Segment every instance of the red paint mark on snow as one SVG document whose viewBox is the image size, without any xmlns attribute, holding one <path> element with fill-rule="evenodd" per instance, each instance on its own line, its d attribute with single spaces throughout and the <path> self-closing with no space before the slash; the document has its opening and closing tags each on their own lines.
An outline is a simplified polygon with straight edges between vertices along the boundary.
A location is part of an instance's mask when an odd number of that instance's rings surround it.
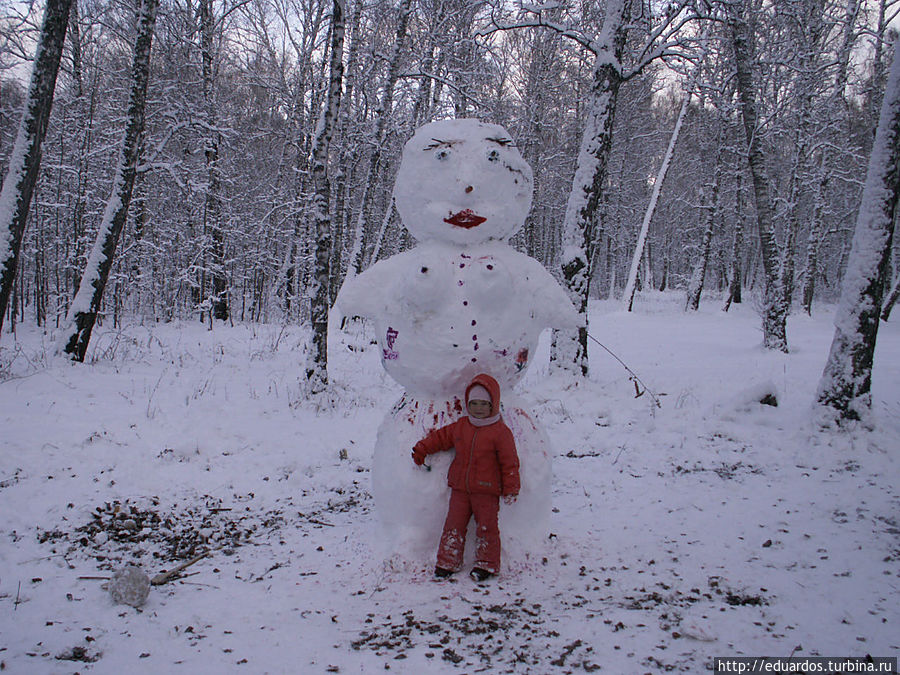
<svg viewBox="0 0 900 675">
<path fill-rule="evenodd" d="M 526 412 L 521 409 L 516 409 L 517 416 L 524 417 L 529 424 L 533 430 L 537 431 L 537 428 L 534 422 L 531 418 Z"/>
<path fill-rule="evenodd" d="M 516 364 L 517 370 L 522 370 L 526 365 L 528 360 L 529 350 L 526 348 L 521 348 L 516 357 Z"/>
</svg>

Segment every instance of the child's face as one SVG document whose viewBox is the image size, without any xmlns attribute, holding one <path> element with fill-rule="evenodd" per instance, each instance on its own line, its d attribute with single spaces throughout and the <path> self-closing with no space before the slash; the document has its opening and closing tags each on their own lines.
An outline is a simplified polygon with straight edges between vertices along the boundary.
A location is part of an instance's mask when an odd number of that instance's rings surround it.
<svg viewBox="0 0 900 675">
<path fill-rule="evenodd" d="M 467 406 L 469 415 L 477 419 L 483 419 L 489 417 L 492 411 L 492 405 L 490 401 L 475 399 L 469 401 Z"/>
</svg>

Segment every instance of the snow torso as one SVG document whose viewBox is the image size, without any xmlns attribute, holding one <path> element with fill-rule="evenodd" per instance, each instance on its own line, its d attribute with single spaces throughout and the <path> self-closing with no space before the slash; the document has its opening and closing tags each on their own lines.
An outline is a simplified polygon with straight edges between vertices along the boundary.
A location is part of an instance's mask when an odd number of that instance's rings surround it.
<svg viewBox="0 0 900 675">
<path fill-rule="evenodd" d="M 426 244 L 381 262 L 354 280 L 353 287 L 342 291 L 342 307 L 374 319 L 385 369 L 398 382 L 416 394 L 439 397 L 459 393 L 478 372 L 491 373 L 506 390 L 522 379 L 543 329 L 551 325 L 573 324 L 578 320 L 554 279 L 535 261 L 500 242 L 488 242 L 477 246 L 461 247 L 437 243 Z"/>
</svg>

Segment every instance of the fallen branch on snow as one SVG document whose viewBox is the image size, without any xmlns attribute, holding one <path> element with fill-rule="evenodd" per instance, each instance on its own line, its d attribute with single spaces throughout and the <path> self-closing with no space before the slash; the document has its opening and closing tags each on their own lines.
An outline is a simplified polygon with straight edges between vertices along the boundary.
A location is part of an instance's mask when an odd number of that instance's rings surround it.
<svg viewBox="0 0 900 675">
<path fill-rule="evenodd" d="M 658 397 L 620 358 L 598 340 L 591 335 L 587 334 L 590 339 L 602 348 L 616 360 L 630 375 L 630 379 L 633 383 L 636 391 L 635 398 L 642 396 L 644 392 L 649 393 L 656 407 L 661 409 L 661 403 Z M 643 387 L 644 391 L 640 391 L 639 384 Z"/>
<path fill-rule="evenodd" d="M 179 574 L 180 572 L 211 554 L 215 549 L 209 549 L 204 552 L 197 555 L 172 569 L 172 570 L 160 573 L 151 579 L 151 585 L 156 586 L 164 584 Z"/>
</svg>

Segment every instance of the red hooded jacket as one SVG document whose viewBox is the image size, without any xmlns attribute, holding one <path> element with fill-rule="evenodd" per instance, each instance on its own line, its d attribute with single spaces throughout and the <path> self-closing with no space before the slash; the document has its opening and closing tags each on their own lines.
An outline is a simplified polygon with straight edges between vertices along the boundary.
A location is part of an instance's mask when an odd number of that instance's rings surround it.
<svg viewBox="0 0 900 675">
<path fill-rule="evenodd" d="M 519 462 L 512 433 L 501 419 L 485 426 L 475 426 L 466 415 L 455 422 L 435 430 L 414 446 L 414 455 L 421 457 L 455 447 L 456 455 L 448 471 L 448 484 L 451 488 L 468 492 L 501 495 L 517 495 L 520 489 Z M 466 389 L 466 397 L 473 386 L 481 385 L 490 393 L 493 415 L 499 414 L 500 388 L 495 379 L 484 373 L 475 377 Z"/>
</svg>

